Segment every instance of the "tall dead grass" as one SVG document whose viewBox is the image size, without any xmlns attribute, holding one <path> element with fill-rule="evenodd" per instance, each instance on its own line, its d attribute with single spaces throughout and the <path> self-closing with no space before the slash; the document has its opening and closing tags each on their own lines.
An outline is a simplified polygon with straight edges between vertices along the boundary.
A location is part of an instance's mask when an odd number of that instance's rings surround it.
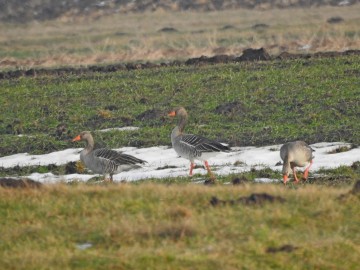
<svg viewBox="0 0 360 270">
<path fill-rule="evenodd" d="M 360 21 L 360 4 L 346 7 L 323 7 L 307 9 L 260 10 L 235 10 L 204 13 L 184 12 L 161 12 L 138 14 L 117 14 L 95 20 L 89 20 L 74 22 L 55 21 L 39 23 L 33 23 L 26 26 L 6 25 L 0 25 L 1 34 L 0 39 L 0 67 L 4 68 L 42 66 L 46 67 L 64 65 L 88 65 L 102 63 L 137 61 L 159 61 L 197 57 L 201 55 L 211 56 L 217 54 L 230 54 L 239 55 L 247 47 L 265 47 L 272 55 L 283 51 L 296 52 L 340 51 L 360 48 L 360 32 L 358 28 Z M 345 20 L 337 24 L 327 24 L 327 18 L 339 16 Z M 164 32 L 160 30 L 166 27 L 174 28 L 175 32 Z"/>
</svg>

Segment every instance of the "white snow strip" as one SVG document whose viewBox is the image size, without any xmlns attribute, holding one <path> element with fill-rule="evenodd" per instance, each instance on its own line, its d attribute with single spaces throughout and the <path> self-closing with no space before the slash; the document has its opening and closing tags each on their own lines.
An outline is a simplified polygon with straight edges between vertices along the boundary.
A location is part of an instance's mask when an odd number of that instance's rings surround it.
<svg viewBox="0 0 360 270">
<path fill-rule="evenodd" d="M 111 128 L 99 130 L 97 131 L 101 132 L 117 131 L 132 131 L 141 129 L 138 127 L 128 126 L 126 127 L 115 128 Z"/>
<path fill-rule="evenodd" d="M 254 181 L 258 183 L 271 183 L 278 182 L 281 180 L 277 179 L 261 178 L 255 178 Z"/>
<path fill-rule="evenodd" d="M 23 153 L 2 157 L 0 159 L 0 167 L 9 168 L 17 166 L 23 167 L 24 166 L 46 165 L 53 164 L 60 165 L 65 164 L 69 162 L 79 160 L 79 154 L 82 148 L 75 149 L 68 149 L 47 154 L 41 155 L 31 155 L 27 153 Z"/>
<path fill-rule="evenodd" d="M 189 171 L 189 161 L 185 159 L 178 157 L 174 150 L 166 146 L 157 146 L 146 148 L 124 147 L 116 150 L 129 154 L 147 161 L 148 163 L 141 168 L 135 170 L 124 172 L 114 175 L 114 180 L 119 181 L 123 180 L 130 181 L 152 178 L 162 178 L 182 176 L 187 178 Z M 277 162 L 281 161 L 279 153 L 280 145 L 274 145 L 262 147 L 233 147 L 231 153 L 220 153 L 213 158 L 209 159 L 209 163 L 216 175 L 226 175 L 239 173 L 255 169 L 269 168 L 273 170 L 280 171 L 283 166 L 276 166 Z M 357 161 L 360 161 L 360 148 L 354 148 L 349 151 L 333 154 L 327 153 L 341 146 L 350 146 L 350 144 L 341 142 L 329 143 L 324 142 L 310 145 L 315 150 L 314 154 L 315 158 L 310 172 L 315 172 L 322 168 L 327 169 L 336 168 L 342 165 L 348 166 Z M 30 155 L 26 153 L 13 155 L 0 158 L 0 166 L 7 168 L 16 166 L 43 165 L 53 164 L 60 165 L 79 160 L 79 153 L 82 148 L 68 149 L 43 155 Z M 96 176 L 96 174 L 75 174 L 58 176 L 48 173 L 46 174 L 33 174 L 27 177 L 42 182 L 52 182 L 79 180 L 80 181 L 86 181 L 92 177 Z M 207 173 L 204 167 L 194 169 L 194 174 L 204 175 Z M 255 181 L 262 182 L 272 182 L 277 179 L 268 179 L 260 178 Z M 197 161 L 197 165 L 201 165 L 201 161 Z M 281 180 L 281 174 L 277 180 Z"/>
</svg>

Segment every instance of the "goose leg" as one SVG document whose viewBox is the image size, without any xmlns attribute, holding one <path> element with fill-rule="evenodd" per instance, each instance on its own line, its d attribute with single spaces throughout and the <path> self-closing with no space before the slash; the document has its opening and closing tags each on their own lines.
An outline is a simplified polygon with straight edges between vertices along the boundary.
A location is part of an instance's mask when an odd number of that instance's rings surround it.
<svg viewBox="0 0 360 270">
<path fill-rule="evenodd" d="M 189 175 L 192 176 L 194 167 L 195 167 L 195 164 L 192 162 L 191 161 L 190 167 L 190 171 Z"/>
<path fill-rule="evenodd" d="M 295 182 L 298 183 L 299 181 L 299 179 L 297 177 L 295 167 L 293 167 L 292 171 L 293 169 L 293 173 L 295 180 Z"/>
<path fill-rule="evenodd" d="M 312 161 L 311 159 L 310 164 L 305 170 L 303 176 L 303 180 L 307 180 L 309 172 L 309 170 L 313 163 L 313 159 Z"/>
<path fill-rule="evenodd" d="M 288 176 L 287 175 L 283 175 L 283 182 L 285 186 L 288 181 Z"/>
<path fill-rule="evenodd" d="M 211 180 L 214 180 L 212 181 L 216 180 L 215 176 L 213 174 L 207 161 L 203 162 L 205 163 L 205 166 L 207 170 Z"/>
</svg>

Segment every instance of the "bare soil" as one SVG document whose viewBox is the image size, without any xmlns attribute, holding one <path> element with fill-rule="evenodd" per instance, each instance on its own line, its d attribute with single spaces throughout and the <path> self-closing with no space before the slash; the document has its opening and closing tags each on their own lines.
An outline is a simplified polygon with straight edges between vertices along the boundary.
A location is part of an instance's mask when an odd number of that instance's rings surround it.
<svg viewBox="0 0 360 270">
<path fill-rule="evenodd" d="M 78 68 L 74 67 L 48 68 L 33 68 L 25 70 L 20 69 L 0 72 L 0 79 L 12 79 L 26 76 L 27 77 L 32 77 L 45 75 L 58 76 L 62 76 L 70 74 L 78 75 L 97 72 L 104 73 L 109 73 L 124 70 L 132 70 L 164 67 L 179 66 L 183 65 L 192 66 L 215 64 L 233 63 L 249 61 L 265 61 L 278 60 L 299 59 L 322 58 L 324 57 L 331 58 L 352 55 L 360 55 L 360 50 L 349 50 L 341 52 L 337 52 L 333 51 L 329 52 L 319 52 L 312 54 L 308 53 L 304 54 L 294 54 L 286 52 L 276 56 L 270 56 L 264 48 L 256 49 L 250 49 L 245 49 L 241 56 L 227 55 L 218 55 L 211 57 L 202 56 L 195 58 L 191 58 L 185 61 L 179 61 L 177 60 L 169 62 L 164 62 L 157 64 L 148 62 L 144 63 L 122 63 L 107 65 L 94 65 L 86 67 L 82 67 Z"/>
</svg>

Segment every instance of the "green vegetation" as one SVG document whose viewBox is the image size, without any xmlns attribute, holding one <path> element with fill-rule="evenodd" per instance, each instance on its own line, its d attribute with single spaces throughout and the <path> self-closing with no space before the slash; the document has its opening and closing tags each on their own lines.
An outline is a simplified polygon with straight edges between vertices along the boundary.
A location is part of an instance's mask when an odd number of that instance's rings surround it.
<svg viewBox="0 0 360 270">
<path fill-rule="evenodd" d="M 38 189 L 0 189 L 0 269 L 357 269 L 360 257 L 359 212 L 359 192 L 348 193 L 351 185 L 360 178 L 360 162 L 330 170 L 321 170 L 299 185 L 254 184 L 255 177 L 278 178 L 280 173 L 265 169 L 218 177 L 218 185 L 195 184 L 197 175 L 190 179 L 186 177 L 142 180 L 129 184 L 108 184 L 92 179 L 87 184 L 75 182 L 68 184 L 46 185 Z M 186 130 L 236 146 L 276 144 L 298 139 L 312 143 L 324 141 L 347 141 L 357 147 L 360 143 L 360 55 L 333 58 L 249 62 L 215 65 L 168 67 L 104 73 L 89 72 L 81 75 L 68 73 L 0 80 L 0 157 L 21 152 L 40 154 L 82 145 L 69 142 L 73 137 L 83 130 L 93 130 L 98 145 L 116 148 L 127 146 L 143 147 L 170 144 L 170 133 L 175 123 L 165 115 L 175 106 L 184 105 L 191 116 Z M 0 64 L 1 68 L 72 65 L 127 61 L 157 61 L 223 53 L 239 55 L 244 48 L 264 46 L 272 55 L 284 50 L 295 52 L 305 45 L 310 45 L 310 51 L 337 50 L 359 48 L 358 12 L 355 7 L 326 8 L 305 10 L 235 11 L 202 14 L 201 21 L 198 13 L 153 13 L 117 15 L 81 22 L 50 22 L 25 25 L 0 25 Z M 0 168 L 0 177 L 28 175 L 32 172 L 62 174 L 81 167 L 73 163 L 60 166 L 56 165 Z M 250 205 L 240 203 L 239 198 L 262 192 L 283 198 L 284 202 L 267 202 Z M 137 125 L 138 131 L 97 132 L 101 129 Z M 342 24 L 328 25 L 323 14 L 330 16 L 347 16 Z M 170 25 L 178 31 L 170 33 L 157 31 Z M 349 147 L 338 147 L 333 153 L 349 151 Z M 214 207 L 210 202 L 217 199 L 220 203 Z"/>
<path fill-rule="evenodd" d="M 137 131 L 96 133 L 96 142 L 110 147 L 137 146 L 170 145 L 169 134 L 175 123 L 165 115 L 174 106 L 183 105 L 188 109 L 190 116 L 187 131 L 208 136 L 228 143 L 232 146 L 259 145 L 278 143 L 299 139 L 312 143 L 322 141 L 345 141 L 359 145 L 360 131 L 359 113 L 360 93 L 358 71 L 360 67 L 360 56 L 347 57 L 299 60 L 257 62 L 221 65 L 210 65 L 198 67 L 186 66 L 106 73 L 89 73 L 77 76 L 68 74 L 55 77 L 49 76 L 41 76 L 0 81 L 0 89 L 2 96 L 0 103 L 0 147 L 2 155 L 22 152 L 43 153 L 75 146 L 69 140 L 81 131 L 133 125 L 141 128 Z M 55 136 L 57 124 L 67 124 L 67 131 L 59 137 Z M 27 136 L 18 137 L 13 133 L 22 133 Z"/>
<path fill-rule="evenodd" d="M 0 243 L 0 268 L 5 269 L 100 269 L 304 269 L 356 269 L 358 265 L 360 238 L 358 231 L 360 206 L 358 194 L 348 194 L 349 188 L 324 188 L 309 185 L 295 189 L 271 185 L 222 186 L 210 187 L 199 185 L 160 185 L 148 184 L 136 185 L 122 184 L 102 186 L 79 185 L 53 185 L 35 190 L 16 190 L 0 189 L 0 234 L 2 235 Z M 261 191 L 284 198 L 285 202 L 267 202 L 250 205 L 240 204 L 211 206 L 210 201 L 214 195 L 220 200 L 234 200 Z"/>
</svg>

